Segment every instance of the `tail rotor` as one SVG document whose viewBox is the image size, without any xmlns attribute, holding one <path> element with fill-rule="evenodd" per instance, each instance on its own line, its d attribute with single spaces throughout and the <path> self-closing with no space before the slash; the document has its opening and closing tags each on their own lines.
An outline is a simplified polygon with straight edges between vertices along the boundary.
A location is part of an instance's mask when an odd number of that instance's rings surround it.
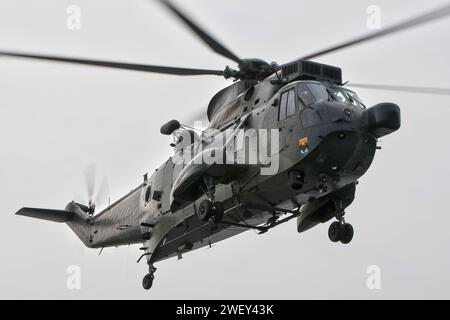
<svg viewBox="0 0 450 320">
<path fill-rule="evenodd" d="M 81 209 L 86 212 L 91 217 L 95 212 L 96 207 L 100 207 L 108 205 L 109 199 L 109 183 L 106 174 L 99 174 L 97 168 L 96 164 L 92 164 L 85 168 L 83 173 L 84 179 L 84 184 L 85 190 L 83 199 L 78 203 Z"/>
</svg>

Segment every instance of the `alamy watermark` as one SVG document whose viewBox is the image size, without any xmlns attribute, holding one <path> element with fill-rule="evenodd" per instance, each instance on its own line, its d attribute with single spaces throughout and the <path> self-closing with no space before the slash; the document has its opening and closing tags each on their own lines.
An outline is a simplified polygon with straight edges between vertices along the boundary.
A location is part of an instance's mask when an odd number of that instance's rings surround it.
<svg viewBox="0 0 450 320">
<path fill-rule="evenodd" d="M 81 288 L 81 268 L 77 265 L 71 265 L 67 267 L 66 272 L 68 275 L 66 282 L 67 289 L 72 290 L 80 290 Z"/>
<path fill-rule="evenodd" d="M 175 132 L 174 137 L 173 145 L 175 149 L 175 154 L 173 158 L 174 163 L 179 164 L 203 164 L 210 165 L 214 164 L 245 165 L 251 165 L 260 166 L 260 175 L 273 175 L 277 173 L 279 168 L 279 133 L 278 129 L 248 129 L 240 128 L 228 129 L 221 131 L 216 129 L 207 128 L 200 136 L 192 130 L 180 129 Z"/>
<path fill-rule="evenodd" d="M 366 23 L 366 27 L 370 30 L 380 30 L 382 26 L 381 15 L 381 8 L 377 5 L 371 5 L 367 7 L 366 12 L 368 16 Z"/>
<path fill-rule="evenodd" d="M 377 265 L 370 265 L 369 267 L 368 265 L 366 272 L 368 276 L 366 283 L 368 289 L 371 290 L 381 290 L 381 268 Z"/>
<path fill-rule="evenodd" d="M 81 28 L 81 8 L 77 5 L 69 5 L 66 9 L 67 18 L 66 19 L 66 25 L 67 29 L 72 30 L 80 30 Z"/>
</svg>

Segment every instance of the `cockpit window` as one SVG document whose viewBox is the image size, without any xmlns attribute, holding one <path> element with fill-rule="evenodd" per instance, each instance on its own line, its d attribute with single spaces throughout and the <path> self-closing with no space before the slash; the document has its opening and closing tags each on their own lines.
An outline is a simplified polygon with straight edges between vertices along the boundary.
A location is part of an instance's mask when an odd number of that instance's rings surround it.
<svg viewBox="0 0 450 320">
<path fill-rule="evenodd" d="M 315 109 L 309 108 L 305 108 L 302 113 L 300 119 L 301 117 L 302 124 L 304 128 L 312 127 L 320 124 L 324 121 L 323 120 L 319 114 Z"/>
<path fill-rule="evenodd" d="M 342 103 L 349 103 L 362 108 L 366 108 L 362 101 L 360 97 L 354 92 L 343 87 L 339 87 L 334 85 L 326 86 L 319 82 L 308 81 L 304 81 L 298 84 L 298 98 L 304 107 L 308 107 L 312 104 L 321 101 L 327 100 L 331 100 Z"/>
<path fill-rule="evenodd" d="M 296 110 L 295 94 L 295 90 L 294 89 L 290 89 L 292 90 L 289 90 L 289 93 L 287 106 L 286 117 L 289 117 L 295 114 Z"/>
<path fill-rule="evenodd" d="M 344 102 L 342 103 L 348 102 L 348 98 L 346 96 L 341 90 L 335 89 L 331 91 L 332 98 L 336 101 L 339 102 Z"/>
<path fill-rule="evenodd" d="M 302 104 L 306 107 L 318 101 L 324 100 L 328 100 L 329 95 L 325 86 L 319 83 L 309 82 L 311 83 L 300 83 L 298 87 L 298 97 Z"/>
<path fill-rule="evenodd" d="M 296 89 L 292 88 L 289 90 L 284 92 L 281 96 L 281 100 L 279 110 L 279 119 L 280 121 L 290 117 L 295 114 L 296 110 L 295 94 L 295 90 Z"/>
<path fill-rule="evenodd" d="M 286 119 L 286 113 L 288 97 L 288 92 L 284 92 L 281 96 L 281 100 L 279 108 L 279 119 L 280 121 Z"/>
<path fill-rule="evenodd" d="M 327 89 L 322 84 L 314 83 L 309 83 L 308 86 L 312 92 L 316 100 L 316 101 L 327 100 L 328 100 L 329 96 Z"/>
<path fill-rule="evenodd" d="M 315 99 L 308 87 L 308 86 L 304 84 L 299 86 L 299 91 L 298 96 L 300 100 L 304 106 L 308 106 L 315 102 Z"/>
<path fill-rule="evenodd" d="M 361 99 L 356 93 L 347 89 L 344 89 L 345 92 L 349 98 L 350 102 L 354 105 L 365 109 L 366 108 Z"/>
</svg>

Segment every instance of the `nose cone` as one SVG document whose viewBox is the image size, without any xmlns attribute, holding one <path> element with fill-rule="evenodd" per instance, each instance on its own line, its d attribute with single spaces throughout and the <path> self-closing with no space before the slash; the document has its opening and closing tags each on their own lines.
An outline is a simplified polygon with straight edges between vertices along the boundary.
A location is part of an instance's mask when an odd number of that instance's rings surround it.
<svg viewBox="0 0 450 320">
<path fill-rule="evenodd" d="M 391 103 L 382 103 L 374 106 L 366 110 L 363 114 L 363 125 L 369 133 L 373 134 L 377 139 L 396 131 L 400 128 L 401 124 L 401 118 L 400 109 L 398 105 Z"/>
</svg>

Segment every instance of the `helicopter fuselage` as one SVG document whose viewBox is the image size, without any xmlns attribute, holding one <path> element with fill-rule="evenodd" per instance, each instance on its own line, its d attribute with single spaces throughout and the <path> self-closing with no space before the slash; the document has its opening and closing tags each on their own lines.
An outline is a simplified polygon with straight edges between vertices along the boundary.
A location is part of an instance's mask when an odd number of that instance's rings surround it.
<svg viewBox="0 0 450 320">
<path fill-rule="evenodd" d="M 257 84 L 248 89 L 214 115 L 209 129 L 199 135 L 190 130 L 179 130 L 174 146 L 174 154 L 137 188 L 128 195 L 92 218 L 87 246 L 98 247 L 144 242 L 143 249 L 149 264 L 172 256 L 203 247 L 250 229 L 264 232 L 284 221 L 296 216 L 298 232 L 304 232 L 319 223 L 328 221 L 353 201 L 356 182 L 366 171 L 372 162 L 376 150 L 377 134 L 372 133 L 384 126 L 388 132 L 395 130 L 377 119 L 369 121 L 368 111 L 355 93 L 334 84 L 318 81 L 295 81 L 283 86 L 275 86 L 268 81 Z M 225 213 L 220 222 L 202 221 L 197 217 L 199 205 L 209 195 L 206 191 L 205 177 L 210 177 L 214 183 L 214 199 L 223 205 Z M 217 154 L 222 150 L 224 155 L 234 154 L 233 161 L 219 163 L 198 161 L 200 155 L 210 154 L 212 150 Z M 265 137 L 270 161 L 248 163 L 251 154 L 260 155 L 261 137 Z M 393 112 L 394 105 L 388 104 L 377 107 L 385 113 Z M 180 161 L 180 154 L 189 154 L 188 161 Z M 236 141 L 240 134 L 244 136 L 241 145 Z M 240 153 L 244 160 L 238 163 Z M 265 169 L 270 174 L 260 174 Z M 219 145 L 211 142 L 222 141 Z"/>
</svg>

